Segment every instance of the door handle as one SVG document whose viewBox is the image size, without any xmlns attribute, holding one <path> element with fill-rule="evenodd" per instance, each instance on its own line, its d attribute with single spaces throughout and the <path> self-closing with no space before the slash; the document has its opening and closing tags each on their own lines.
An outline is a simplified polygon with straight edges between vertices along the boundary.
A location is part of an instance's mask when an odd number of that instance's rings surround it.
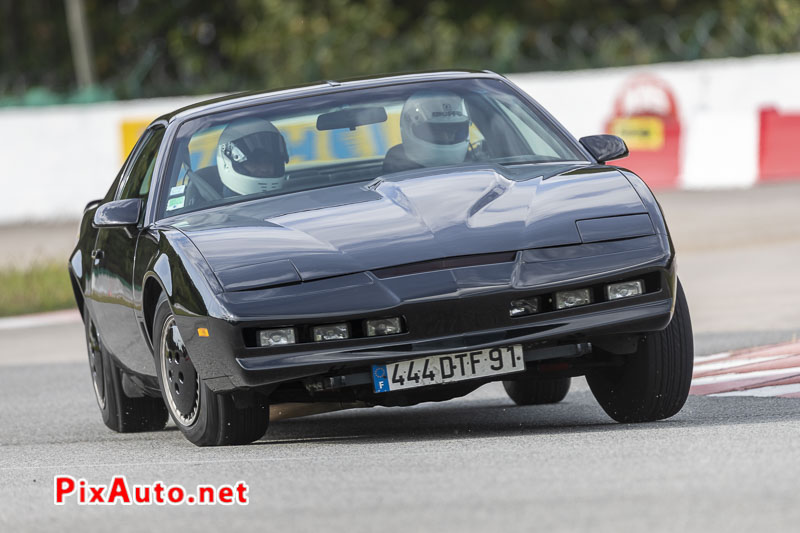
<svg viewBox="0 0 800 533">
<path fill-rule="evenodd" d="M 103 250 L 99 249 L 94 249 L 91 253 L 91 257 L 93 260 L 95 265 L 99 264 L 103 258 L 104 254 Z"/>
</svg>

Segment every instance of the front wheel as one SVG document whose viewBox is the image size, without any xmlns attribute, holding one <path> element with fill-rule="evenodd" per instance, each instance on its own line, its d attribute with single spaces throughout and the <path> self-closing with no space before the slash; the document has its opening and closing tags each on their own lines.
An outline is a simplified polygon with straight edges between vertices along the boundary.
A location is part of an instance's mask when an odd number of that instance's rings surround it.
<svg viewBox="0 0 800 533">
<path fill-rule="evenodd" d="M 153 331 L 157 373 L 163 397 L 171 417 L 187 439 L 198 446 L 208 446 L 246 444 L 259 439 L 265 434 L 269 420 L 268 404 L 263 396 L 254 393 L 248 406 L 237 406 L 230 394 L 216 393 L 207 387 L 198 374 L 191 360 L 176 324 L 175 319 L 166 296 L 162 294 L 157 304 Z"/>
<path fill-rule="evenodd" d="M 691 383 L 693 364 L 693 342 L 691 322 L 687 302 L 680 282 L 678 281 L 674 315 L 666 329 L 648 334 L 641 342 L 637 351 L 627 357 L 623 367 L 606 368 L 586 374 L 587 381 L 596 399 L 609 416 L 619 422 L 646 422 L 668 418 L 680 411 L 686 401 Z"/>
</svg>

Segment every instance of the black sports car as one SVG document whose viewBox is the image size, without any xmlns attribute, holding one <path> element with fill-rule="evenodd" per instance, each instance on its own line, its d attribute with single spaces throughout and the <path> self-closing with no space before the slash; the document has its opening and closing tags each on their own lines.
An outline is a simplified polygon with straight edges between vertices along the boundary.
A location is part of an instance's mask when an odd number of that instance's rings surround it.
<svg viewBox="0 0 800 533">
<path fill-rule="evenodd" d="M 321 402 L 343 406 L 402 406 L 461 397 L 488 382 L 502 380 L 511 400 L 520 405 L 558 402 L 566 396 L 572 376 L 585 375 L 598 402 L 613 419 L 625 422 L 651 421 L 675 415 L 685 402 L 690 384 L 693 354 L 690 317 L 676 273 L 674 250 L 660 207 L 644 182 L 632 172 L 604 163 L 628 154 L 623 140 L 606 134 L 576 140 L 541 107 L 502 76 L 485 72 L 441 72 L 322 83 L 279 91 L 242 94 L 201 103 L 156 119 L 145 131 L 104 198 L 87 205 L 68 268 L 85 325 L 93 385 L 105 424 L 119 432 L 163 429 L 169 415 L 189 440 L 198 445 L 248 443 L 265 435 L 271 405 Z"/>
</svg>

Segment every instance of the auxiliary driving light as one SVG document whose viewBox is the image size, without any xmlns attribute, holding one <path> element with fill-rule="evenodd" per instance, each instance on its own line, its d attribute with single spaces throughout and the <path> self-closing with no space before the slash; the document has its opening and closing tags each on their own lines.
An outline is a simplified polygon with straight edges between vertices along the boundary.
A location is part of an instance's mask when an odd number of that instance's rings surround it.
<svg viewBox="0 0 800 533">
<path fill-rule="evenodd" d="M 397 334 L 402 332 L 402 320 L 398 317 L 391 317 L 393 318 L 374 319 L 366 321 L 366 333 L 368 337 L 377 336 L 390 335 Z"/>
<path fill-rule="evenodd" d="M 313 327 L 313 336 L 315 342 L 346 339 L 350 337 L 349 328 L 348 323 L 340 323 L 336 324 L 331 324 Z"/>
<path fill-rule="evenodd" d="M 644 293 L 644 284 L 642 280 L 636 280 L 632 281 L 628 281 L 606 285 L 606 295 L 608 300 L 612 300 L 640 295 Z"/>
<path fill-rule="evenodd" d="M 295 328 L 282 328 L 278 329 L 259 330 L 259 342 L 260 346 L 271 346 L 293 344 L 296 342 Z"/>
<path fill-rule="evenodd" d="M 586 288 L 580 289 L 557 292 L 555 296 L 556 309 L 565 309 L 589 304 L 592 302 L 590 289 Z"/>
<path fill-rule="evenodd" d="M 537 297 L 530 298 L 511 301 L 510 305 L 509 314 L 510 317 L 519 317 L 534 314 L 539 312 L 539 298 Z"/>
</svg>

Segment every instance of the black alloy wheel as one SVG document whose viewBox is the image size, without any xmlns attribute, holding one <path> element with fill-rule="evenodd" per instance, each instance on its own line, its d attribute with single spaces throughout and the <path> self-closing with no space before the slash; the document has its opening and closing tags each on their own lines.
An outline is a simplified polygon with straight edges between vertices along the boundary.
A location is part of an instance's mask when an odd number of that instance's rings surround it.
<svg viewBox="0 0 800 533">
<path fill-rule="evenodd" d="M 185 426 L 191 426 L 195 421 L 199 412 L 200 392 L 200 386 L 199 377 L 194 366 L 189 357 L 175 322 L 174 317 L 170 316 L 164 324 L 161 336 L 161 374 L 165 379 L 164 387 L 168 404 L 178 423 Z"/>
<path fill-rule="evenodd" d="M 204 383 L 191 358 L 166 295 L 162 294 L 158 301 L 154 315 L 153 329 L 156 365 L 160 387 L 170 416 L 187 439 L 197 446 L 209 446 L 246 444 L 259 439 L 265 434 L 269 421 L 269 407 L 266 397 L 255 392 L 243 391 L 242 396 L 247 396 L 249 401 L 236 403 L 232 394 L 214 392 Z"/>
</svg>

